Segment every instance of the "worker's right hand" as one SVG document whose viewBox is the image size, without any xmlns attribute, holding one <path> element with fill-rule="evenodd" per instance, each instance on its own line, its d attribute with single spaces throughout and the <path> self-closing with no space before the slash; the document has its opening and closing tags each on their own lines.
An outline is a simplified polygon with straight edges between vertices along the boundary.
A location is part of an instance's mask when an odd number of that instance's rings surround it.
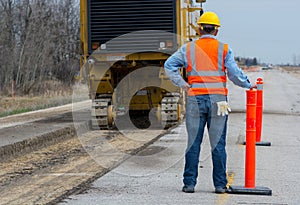
<svg viewBox="0 0 300 205">
<path fill-rule="evenodd" d="M 253 86 L 253 83 L 250 89 L 257 89 L 257 85 L 255 83 Z"/>
</svg>

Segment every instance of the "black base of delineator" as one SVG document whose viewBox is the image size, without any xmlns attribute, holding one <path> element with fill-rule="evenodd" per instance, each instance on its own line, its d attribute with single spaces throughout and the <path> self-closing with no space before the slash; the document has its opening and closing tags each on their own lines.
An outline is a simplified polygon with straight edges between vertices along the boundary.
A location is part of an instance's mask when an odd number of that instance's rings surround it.
<svg viewBox="0 0 300 205">
<path fill-rule="evenodd" d="M 256 146 L 271 146 L 271 142 L 256 142 Z"/>
<path fill-rule="evenodd" d="M 271 142 L 256 142 L 256 146 L 271 146 Z M 246 142 L 243 142 L 243 145 L 246 145 Z"/>
<path fill-rule="evenodd" d="M 246 188 L 242 186 L 230 186 L 230 187 L 227 191 L 227 193 L 232 194 L 237 194 L 254 195 L 266 195 L 271 196 L 272 194 L 272 190 L 266 187 L 258 187 L 260 186 L 253 188 Z"/>
</svg>

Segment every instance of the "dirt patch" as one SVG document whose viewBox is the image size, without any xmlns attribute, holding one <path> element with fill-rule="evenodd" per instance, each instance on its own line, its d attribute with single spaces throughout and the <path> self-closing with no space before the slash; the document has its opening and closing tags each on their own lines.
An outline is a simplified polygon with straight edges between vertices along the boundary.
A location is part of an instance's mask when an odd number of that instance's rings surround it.
<svg viewBox="0 0 300 205">
<path fill-rule="evenodd" d="M 129 133 L 131 138 L 126 137 L 118 132 L 114 131 L 109 133 L 96 131 L 86 133 L 80 140 L 76 137 L 64 141 L 50 146 L 1 163 L 0 166 L 0 204 L 55 204 L 71 194 L 79 193 L 85 190 L 91 182 L 105 174 L 123 161 L 131 155 L 136 153 L 158 139 L 165 131 L 142 131 Z M 91 151 L 88 155 L 86 149 L 91 149 L 95 151 L 97 159 L 95 159 L 95 155 L 91 157 Z M 111 145 L 103 147 L 99 141 Z M 115 155 L 115 150 L 119 150 L 121 154 Z M 152 135 L 151 139 L 146 136 Z M 90 141 L 91 145 L 86 147 Z M 106 155 L 101 155 L 102 151 Z"/>
</svg>

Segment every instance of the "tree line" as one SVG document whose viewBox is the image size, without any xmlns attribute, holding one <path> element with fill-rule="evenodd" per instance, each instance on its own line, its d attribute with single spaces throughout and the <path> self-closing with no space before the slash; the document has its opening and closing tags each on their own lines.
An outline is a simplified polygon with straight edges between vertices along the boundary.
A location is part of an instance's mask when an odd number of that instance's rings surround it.
<svg viewBox="0 0 300 205">
<path fill-rule="evenodd" d="M 252 58 L 236 57 L 235 56 L 236 63 L 237 61 L 240 65 L 253 66 L 259 65 L 259 63 L 256 57 Z"/>
<path fill-rule="evenodd" d="M 50 79 L 58 80 L 70 85 L 74 79 L 74 75 L 79 69 L 78 55 L 79 45 L 80 28 L 79 11 L 79 4 L 78 0 L 0 0 L 0 93 L 9 93 L 13 82 L 16 91 L 20 94 L 28 94 L 32 92 L 33 86 L 39 93 L 39 87 L 42 87 L 43 82 Z"/>
</svg>

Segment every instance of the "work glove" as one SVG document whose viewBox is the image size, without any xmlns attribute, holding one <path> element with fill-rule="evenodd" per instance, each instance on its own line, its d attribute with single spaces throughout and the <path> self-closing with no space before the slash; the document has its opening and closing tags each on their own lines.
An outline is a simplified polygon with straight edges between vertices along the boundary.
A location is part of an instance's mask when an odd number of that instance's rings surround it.
<svg viewBox="0 0 300 205">
<path fill-rule="evenodd" d="M 218 109 L 217 114 L 219 117 L 220 115 L 224 116 L 230 114 L 227 112 L 231 112 L 231 110 L 227 102 L 225 101 L 219 101 L 221 102 L 217 102 Z"/>
</svg>

